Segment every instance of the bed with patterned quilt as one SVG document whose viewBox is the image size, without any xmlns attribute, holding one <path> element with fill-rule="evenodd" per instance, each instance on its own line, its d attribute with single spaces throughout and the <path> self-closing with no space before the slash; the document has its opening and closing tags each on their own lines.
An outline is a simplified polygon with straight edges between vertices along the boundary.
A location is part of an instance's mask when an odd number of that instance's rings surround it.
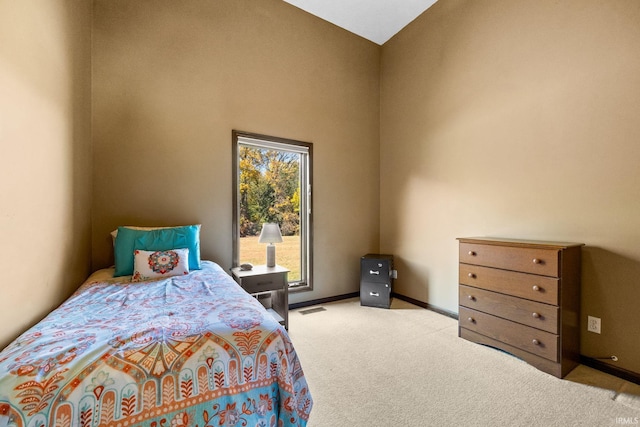
<svg viewBox="0 0 640 427">
<path fill-rule="evenodd" d="M 91 275 L 73 295 L 44 319 L 19 337 L 0 353 L 0 426 L 31 427 L 120 426 L 306 426 L 312 405 L 312 400 L 299 360 L 286 331 L 256 300 L 248 294 L 218 265 L 210 261 L 202 261 L 200 268 L 170 277 L 130 281 L 130 276 L 114 277 L 113 268 L 101 270 Z"/>
</svg>

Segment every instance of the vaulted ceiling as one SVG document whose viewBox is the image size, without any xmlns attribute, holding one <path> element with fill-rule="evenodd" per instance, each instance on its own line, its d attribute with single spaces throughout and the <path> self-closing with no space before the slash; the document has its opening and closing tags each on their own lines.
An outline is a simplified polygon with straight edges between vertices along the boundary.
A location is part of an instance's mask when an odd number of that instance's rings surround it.
<svg viewBox="0 0 640 427">
<path fill-rule="evenodd" d="M 436 2 L 436 0 L 283 0 L 293 5 L 377 44 L 382 45 L 413 20 Z"/>
</svg>

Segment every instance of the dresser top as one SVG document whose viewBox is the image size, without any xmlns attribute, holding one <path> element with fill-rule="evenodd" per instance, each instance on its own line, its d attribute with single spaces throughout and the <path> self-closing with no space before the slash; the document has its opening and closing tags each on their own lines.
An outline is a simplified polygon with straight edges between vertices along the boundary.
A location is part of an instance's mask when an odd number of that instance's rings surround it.
<svg viewBox="0 0 640 427">
<path fill-rule="evenodd" d="M 584 246 L 584 243 L 557 242 L 555 241 L 544 241 L 520 239 L 489 237 L 470 237 L 466 238 L 457 238 L 458 241 L 464 243 L 473 243 L 494 245 L 518 247 L 544 248 L 553 249 L 563 249 L 573 247 Z"/>
</svg>

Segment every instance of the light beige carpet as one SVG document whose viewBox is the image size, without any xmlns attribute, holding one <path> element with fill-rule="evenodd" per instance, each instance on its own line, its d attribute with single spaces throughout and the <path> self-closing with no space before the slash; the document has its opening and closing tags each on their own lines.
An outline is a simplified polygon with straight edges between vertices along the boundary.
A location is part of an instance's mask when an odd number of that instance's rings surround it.
<svg viewBox="0 0 640 427">
<path fill-rule="evenodd" d="M 604 426 L 640 425 L 640 386 L 581 365 L 561 380 L 540 371 L 511 355 L 458 338 L 456 320 L 396 299 L 389 310 L 360 306 L 358 298 L 290 311 L 289 333 L 300 358 L 315 403 L 309 421 L 309 427 L 376 426 Z"/>
</svg>

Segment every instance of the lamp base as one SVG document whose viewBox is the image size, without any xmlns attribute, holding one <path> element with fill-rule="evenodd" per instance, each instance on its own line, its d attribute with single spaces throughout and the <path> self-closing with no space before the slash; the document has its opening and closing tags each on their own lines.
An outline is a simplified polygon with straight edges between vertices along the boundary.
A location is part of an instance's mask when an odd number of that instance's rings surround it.
<svg viewBox="0 0 640 427">
<path fill-rule="evenodd" d="M 271 244 L 270 244 L 266 246 L 266 259 L 267 259 L 266 263 L 267 267 L 275 267 L 276 263 L 276 249 L 275 245 Z"/>
</svg>

